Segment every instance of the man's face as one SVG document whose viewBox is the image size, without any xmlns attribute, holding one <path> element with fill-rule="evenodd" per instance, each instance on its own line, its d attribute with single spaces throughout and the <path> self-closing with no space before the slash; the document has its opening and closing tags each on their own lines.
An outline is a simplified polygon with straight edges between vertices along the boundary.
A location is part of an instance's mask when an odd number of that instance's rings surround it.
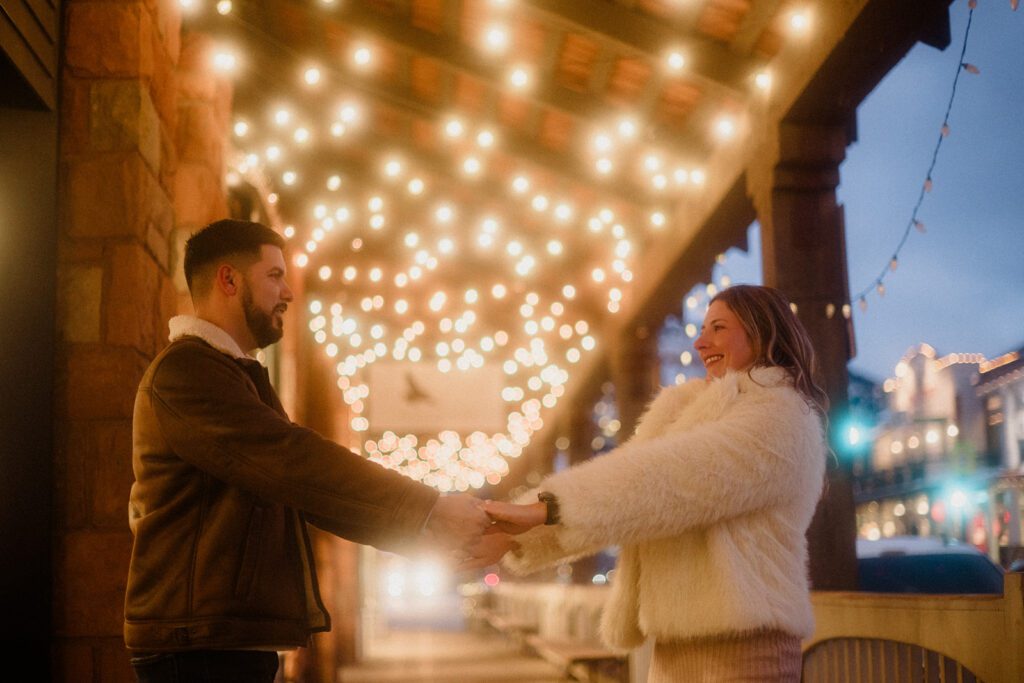
<svg viewBox="0 0 1024 683">
<path fill-rule="evenodd" d="M 287 303 L 293 300 L 293 295 L 285 280 L 286 268 L 282 251 L 273 245 L 262 245 L 261 250 L 261 259 L 250 266 L 244 274 L 241 301 L 247 325 L 257 348 L 263 348 L 280 340 L 283 335 L 283 314 L 287 308 Z"/>
</svg>

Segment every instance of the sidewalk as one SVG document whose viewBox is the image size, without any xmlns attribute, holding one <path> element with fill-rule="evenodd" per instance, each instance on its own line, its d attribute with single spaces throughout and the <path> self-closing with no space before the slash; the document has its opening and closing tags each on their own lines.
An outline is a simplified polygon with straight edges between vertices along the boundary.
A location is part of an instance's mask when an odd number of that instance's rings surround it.
<svg viewBox="0 0 1024 683">
<path fill-rule="evenodd" d="M 396 631 L 387 637 L 367 642 L 365 660 L 357 665 L 341 668 L 339 680 L 345 683 L 553 683 L 571 680 L 562 676 L 559 670 L 541 659 L 524 654 L 499 635 L 441 631 Z"/>
</svg>

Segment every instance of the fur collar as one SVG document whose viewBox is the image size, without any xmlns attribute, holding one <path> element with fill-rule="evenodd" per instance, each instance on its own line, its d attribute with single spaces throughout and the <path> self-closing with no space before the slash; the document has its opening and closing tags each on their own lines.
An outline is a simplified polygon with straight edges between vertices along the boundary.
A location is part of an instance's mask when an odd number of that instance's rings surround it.
<svg viewBox="0 0 1024 683">
<path fill-rule="evenodd" d="M 708 380 L 694 379 L 681 384 L 665 387 L 648 407 L 637 426 L 636 439 L 645 440 L 660 433 L 672 423 L 682 426 L 690 426 L 723 413 L 739 394 L 762 391 L 785 384 L 791 383 L 790 375 L 784 368 L 773 366 L 759 366 L 746 371 L 729 370 L 723 377 Z"/>
<path fill-rule="evenodd" d="M 758 366 L 746 371 L 740 371 L 730 370 L 726 372 L 725 376 L 711 382 L 734 382 L 739 392 L 747 391 L 755 387 L 774 387 L 786 383 L 792 383 L 791 377 L 787 369 L 777 366 Z"/>
<path fill-rule="evenodd" d="M 171 342 L 186 336 L 191 336 L 199 338 L 217 350 L 236 359 L 252 360 L 253 356 L 243 352 L 235 340 L 221 328 L 206 320 L 194 316 L 180 315 L 169 319 L 169 338 Z"/>
</svg>

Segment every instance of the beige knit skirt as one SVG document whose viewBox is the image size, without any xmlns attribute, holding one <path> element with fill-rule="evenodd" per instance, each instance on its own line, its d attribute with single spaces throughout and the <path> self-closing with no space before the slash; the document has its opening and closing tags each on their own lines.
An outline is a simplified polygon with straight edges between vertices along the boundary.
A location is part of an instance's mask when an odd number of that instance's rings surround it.
<svg viewBox="0 0 1024 683">
<path fill-rule="evenodd" d="M 800 683 L 802 660 L 800 639 L 780 631 L 764 631 L 742 636 L 707 638 L 670 642 L 656 642 L 647 683 Z"/>
</svg>

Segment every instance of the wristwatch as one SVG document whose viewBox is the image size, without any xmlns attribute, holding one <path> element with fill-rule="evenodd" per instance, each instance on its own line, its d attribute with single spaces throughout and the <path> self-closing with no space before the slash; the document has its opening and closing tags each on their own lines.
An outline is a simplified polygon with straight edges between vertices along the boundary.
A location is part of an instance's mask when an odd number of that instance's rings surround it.
<svg viewBox="0 0 1024 683">
<path fill-rule="evenodd" d="M 545 521 L 545 525 L 554 525 L 560 523 L 560 514 L 559 505 L 556 495 L 550 492 L 545 491 L 538 493 L 538 500 L 545 504 L 547 512 Z"/>
</svg>

